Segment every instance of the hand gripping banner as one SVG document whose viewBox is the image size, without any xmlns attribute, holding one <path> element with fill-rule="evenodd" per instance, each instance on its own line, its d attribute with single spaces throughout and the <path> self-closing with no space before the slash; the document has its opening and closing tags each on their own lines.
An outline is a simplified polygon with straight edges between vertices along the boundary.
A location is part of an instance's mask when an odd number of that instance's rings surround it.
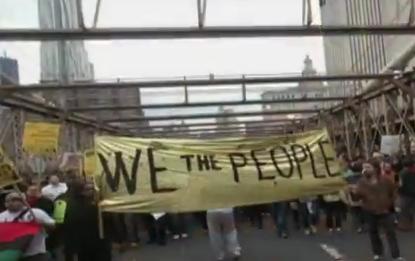
<svg viewBox="0 0 415 261">
<path fill-rule="evenodd" d="M 325 130 L 319 130 L 299 134 L 258 138 L 234 138 L 210 140 L 163 139 L 149 139 L 106 136 L 95 137 L 96 167 L 95 173 L 102 197 L 101 205 L 102 211 L 128 212 L 184 212 L 273 202 L 287 200 L 328 193 L 340 190 L 346 184 L 341 176 L 339 166 Z"/>
</svg>

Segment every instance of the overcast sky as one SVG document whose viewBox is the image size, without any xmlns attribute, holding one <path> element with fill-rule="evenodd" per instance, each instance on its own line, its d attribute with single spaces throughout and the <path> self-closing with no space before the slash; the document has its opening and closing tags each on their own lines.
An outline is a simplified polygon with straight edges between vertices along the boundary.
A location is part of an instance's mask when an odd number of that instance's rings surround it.
<svg viewBox="0 0 415 261">
<path fill-rule="evenodd" d="M 166 40 L 116 41 L 91 41 L 86 43 L 90 58 L 94 65 L 97 79 L 177 76 L 189 75 L 226 74 L 273 74 L 301 72 L 304 58 L 308 53 L 313 60 L 317 71 L 324 72 L 325 68 L 322 40 L 319 36 L 307 38 L 277 38 Z M 134 27 L 157 26 L 193 26 L 197 25 L 196 0 L 103 0 L 98 27 Z M 208 0 L 206 25 L 299 25 L 302 21 L 301 0 Z M 37 8 L 37 0 L 0 0 L 0 27 L 38 27 Z M 7 51 L 8 56 L 19 59 L 21 79 L 23 83 L 37 82 L 39 78 L 39 54 L 38 43 L 0 43 L 0 52 Z M 84 0 L 84 14 L 86 23 L 91 25 L 96 0 Z M 319 22 L 317 0 L 313 0 L 315 21 Z M 225 97 L 216 95 L 217 100 Z M 143 101 L 146 102 L 146 94 Z"/>
</svg>

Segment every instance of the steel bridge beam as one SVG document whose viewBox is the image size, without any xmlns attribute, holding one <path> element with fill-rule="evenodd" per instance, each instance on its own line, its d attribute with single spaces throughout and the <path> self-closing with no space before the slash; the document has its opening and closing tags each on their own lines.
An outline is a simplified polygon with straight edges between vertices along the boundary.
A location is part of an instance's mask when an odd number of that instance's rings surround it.
<svg viewBox="0 0 415 261">
<path fill-rule="evenodd" d="M 295 130 L 296 129 L 289 128 L 285 128 L 287 129 L 279 129 L 269 130 L 261 132 L 255 133 L 254 135 L 250 134 L 247 135 L 247 134 L 241 131 L 223 131 L 212 133 L 176 133 L 168 134 L 170 133 L 158 134 L 149 134 L 143 135 L 143 137 L 152 138 L 160 137 L 161 138 L 168 138 L 172 137 L 185 138 L 198 138 L 198 139 L 202 138 L 212 139 L 222 137 L 229 137 L 238 136 L 259 137 L 267 135 L 277 135 L 279 134 L 291 132 Z"/>
<path fill-rule="evenodd" d="M 188 129 L 175 129 L 171 130 L 167 129 L 163 130 L 154 130 L 138 131 L 137 133 L 138 135 L 145 134 L 157 134 L 180 133 L 184 134 L 191 133 L 204 133 L 212 131 L 214 132 L 231 131 L 236 131 L 249 132 L 251 131 L 260 132 L 272 130 L 276 130 L 283 129 L 287 127 L 291 128 L 297 125 L 283 125 L 279 124 L 281 125 L 265 125 L 246 128 L 245 126 L 232 126 L 216 128 L 210 128 Z M 233 125 L 231 122 L 229 125 Z"/>
<path fill-rule="evenodd" d="M 263 120 L 254 120 L 238 121 L 234 123 L 230 124 L 228 123 L 230 122 L 210 122 L 181 124 L 156 124 L 148 126 L 138 126 L 130 127 L 132 126 L 124 127 L 123 128 L 123 129 L 130 130 L 138 130 L 136 129 L 142 130 L 162 128 L 171 127 L 169 128 L 198 127 L 213 127 L 225 125 L 231 125 L 254 124 L 263 124 L 286 123 L 300 123 L 308 120 L 312 120 L 312 118 L 297 118 L 295 119 L 285 119 Z"/>
<path fill-rule="evenodd" d="M 116 127 L 111 126 L 107 124 L 103 124 L 99 123 L 93 119 L 83 116 L 75 114 L 69 114 L 61 109 L 51 106 L 46 105 L 33 100 L 27 97 L 19 96 L 10 96 L 0 101 L 0 105 L 16 109 L 20 109 L 27 112 L 49 117 L 53 119 L 63 119 L 66 121 L 92 128 L 107 131 L 113 133 L 119 133 L 120 130 Z"/>
<path fill-rule="evenodd" d="M 0 41 L 47 41 L 70 40 L 103 40 L 126 39 L 181 39 L 204 38 L 241 38 L 264 37 L 296 37 L 319 36 L 362 35 L 378 35 L 382 34 L 391 35 L 411 35 L 415 34 L 415 26 L 411 25 L 350 25 L 344 26 L 340 25 L 330 26 L 313 25 L 307 26 L 206 26 L 202 28 L 196 27 L 164 27 L 142 28 L 89 28 L 85 30 L 79 29 L 46 30 L 36 29 L 27 29 L 9 28 L 0 30 Z"/>
<path fill-rule="evenodd" d="M 269 100 L 255 100 L 235 101 L 213 102 L 199 102 L 177 103 L 148 104 L 145 104 L 133 106 L 101 106 L 81 107 L 77 107 L 69 108 L 68 111 L 75 112 L 88 112 L 108 110 L 109 111 L 123 111 L 127 110 L 148 109 L 179 108 L 198 107 L 221 106 L 230 106 L 253 105 L 266 105 L 270 104 L 293 103 L 302 103 L 321 102 L 340 101 L 344 101 L 348 98 L 344 97 L 321 97 L 319 98 L 312 97 L 308 98 L 293 98 L 289 99 Z"/>
<path fill-rule="evenodd" d="M 332 81 L 352 81 L 378 79 L 383 80 L 391 79 L 402 76 L 402 73 L 398 73 L 388 72 L 390 73 L 378 74 L 352 74 L 330 75 L 302 76 L 275 76 L 271 75 L 263 76 L 252 76 L 246 75 L 243 77 L 237 77 L 205 79 L 187 79 L 146 80 L 126 82 L 81 82 L 66 84 L 51 83 L 43 84 L 13 85 L 2 85 L 0 90 L 6 93 L 14 92 L 19 93 L 57 91 L 67 91 L 91 89 L 99 90 L 102 89 L 118 89 L 141 88 L 155 88 L 178 87 L 199 87 L 242 84 L 260 84 L 283 83 L 315 82 Z"/>
<path fill-rule="evenodd" d="M 103 120 L 104 123 L 132 122 L 151 121 L 161 121 L 174 120 L 197 119 L 220 118 L 240 117 L 257 116 L 271 115 L 298 114 L 313 114 L 320 113 L 322 109 L 321 110 L 315 109 L 305 109 L 303 110 L 291 110 L 269 111 L 263 111 L 232 113 L 227 114 L 223 113 L 196 114 L 186 115 L 177 115 L 159 116 L 137 117 L 122 118 L 106 119 Z"/>
</svg>

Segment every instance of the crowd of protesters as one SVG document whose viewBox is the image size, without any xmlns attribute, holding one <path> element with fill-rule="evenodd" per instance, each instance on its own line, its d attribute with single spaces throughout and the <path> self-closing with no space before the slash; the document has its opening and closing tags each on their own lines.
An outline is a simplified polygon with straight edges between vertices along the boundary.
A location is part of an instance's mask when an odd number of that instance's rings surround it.
<svg viewBox="0 0 415 261">
<path fill-rule="evenodd" d="M 29 183 L 21 188 L 22 193 L 13 190 L 3 194 L 4 201 L 1 205 L 0 222 L 18 221 L 23 222 L 33 219 L 45 226 L 45 230 L 34 240 L 26 251 L 24 260 L 35 261 L 63 260 L 68 261 L 77 260 L 82 261 L 111 260 L 113 246 L 117 245 L 120 252 L 125 248 L 134 247 L 143 240 L 148 244 L 166 245 L 169 240 L 181 240 L 189 238 L 190 226 L 197 226 L 208 233 L 213 251 L 218 260 L 223 260 L 228 257 L 238 260 L 242 252 L 238 239 L 237 226 L 244 220 L 249 220 L 251 224 L 259 229 L 265 229 L 263 218 L 269 215 L 274 221 L 277 237 L 289 238 L 293 230 L 303 230 L 305 234 L 311 236 L 324 230 L 330 233 L 342 233 L 346 230 L 350 233 L 368 233 L 375 261 L 380 260 L 385 253 L 379 230 L 384 229 L 392 257 L 396 260 L 403 260 L 400 253 L 396 229 L 409 230 L 413 228 L 415 208 L 415 160 L 411 157 L 389 157 L 376 152 L 370 160 L 359 158 L 348 160 L 343 156 L 339 156 L 345 161 L 344 177 L 349 184 L 343 191 L 271 204 L 233 208 L 215 209 L 197 213 L 157 213 L 149 214 L 127 213 L 106 213 L 99 216 L 94 184 L 73 174 L 62 177 L 52 175 L 48 177 L 46 183 Z"/>
</svg>

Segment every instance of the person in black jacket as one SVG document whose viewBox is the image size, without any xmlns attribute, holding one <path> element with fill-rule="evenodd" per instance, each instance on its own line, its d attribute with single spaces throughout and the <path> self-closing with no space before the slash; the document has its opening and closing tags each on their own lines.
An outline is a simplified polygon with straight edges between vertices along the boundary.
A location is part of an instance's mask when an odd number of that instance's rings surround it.
<svg viewBox="0 0 415 261">
<path fill-rule="evenodd" d="M 73 184 L 71 191 L 66 200 L 66 209 L 63 227 L 64 239 L 67 249 L 78 257 L 78 261 L 111 261 L 111 246 L 110 241 L 106 238 L 100 238 L 99 229 L 98 208 L 95 196 L 94 185 L 90 183 L 77 182 L 76 184 Z"/>
<path fill-rule="evenodd" d="M 414 224 L 415 206 L 415 161 L 411 158 L 409 158 L 404 161 L 405 168 L 401 171 L 400 176 L 400 190 L 399 188 L 401 198 L 402 216 L 403 220 L 402 221 L 404 225 L 403 228 L 408 229 L 412 229 Z"/>
</svg>

